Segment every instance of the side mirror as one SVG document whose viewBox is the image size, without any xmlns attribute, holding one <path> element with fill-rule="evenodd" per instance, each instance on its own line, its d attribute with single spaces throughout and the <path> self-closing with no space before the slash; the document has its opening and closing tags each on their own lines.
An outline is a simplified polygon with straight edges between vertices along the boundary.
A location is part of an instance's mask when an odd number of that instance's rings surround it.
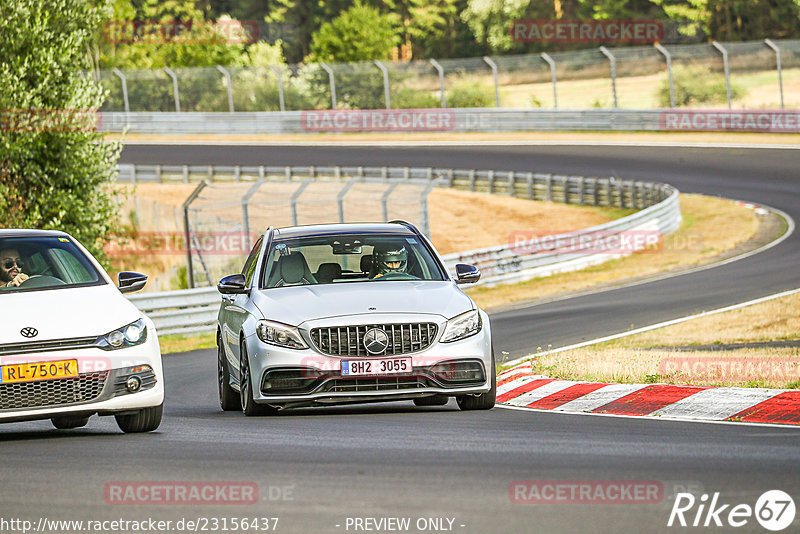
<svg viewBox="0 0 800 534">
<path fill-rule="evenodd" d="M 118 275 L 118 287 L 121 293 L 128 293 L 137 291 L 143 288 L 148 280 L 148 276 L 139 272 L 125 271 L 121 271 Z"/>
<path fill-rule="evenodd" d="M 456 270 L 457 278 L 456 283 L 458 284 L 475 283 L 480 279 L 481 273 L 479 269 L 473 265 L 461 264 L 456 264 Z"/>
<path fill-rule="evenodd" d="M 234 274 L 222 278 L 217 285 L 218 291 L 223 294 L 242 294 L 247 292 L 245 285 L 246 283 L 244 275 L 240 274 Z"/>
</svg>

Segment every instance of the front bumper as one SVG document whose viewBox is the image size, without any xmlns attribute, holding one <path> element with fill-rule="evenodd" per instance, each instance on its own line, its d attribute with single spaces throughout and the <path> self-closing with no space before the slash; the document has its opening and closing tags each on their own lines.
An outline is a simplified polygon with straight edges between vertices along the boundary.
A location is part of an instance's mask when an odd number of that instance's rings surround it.
<svg viewBox="0 0 800 534">
<path fill-rule="evenodd" d="M 0 358 L 0 364 L 55 361 L 77 359 L 79 374 L 79 379 L 57 379 L 34 382 L 21 382 L 0 384 L 0 422 L 27 421 L 69 415 L 108 415 L 129 412 L 162 404 L 164 397 L 164 381 L 160 348 L 154 326 L 148 321 L 148 336 L 146 341 L 140 345 L 107 352 L 97 348 L 44 352 Z M 142 386 L 136 393 L 129 393 L 123 383 L 131 373 L 125 369 L 148 364 L 152 370 L 134 373 L 141 377 Z M 54 405 L 48 402 L 54 399 L 59 400 Z"/>
<path fill-rule="evenodd" d="M 398 356 L 376 356 L 369 359 L 411 358 L 413 371 L 407 374 L 389 374 L 378 376 L 345 376 L 341 374 L 342 360 L 362 360 L 366 358 L 323 355 L 311 348 L 302 350 L 287 349 L 263 343 L 255 334 L 245 338 L 254 388 L 254 402 L 289 407 L 405 400 L 436 395 L 458 396 L 477 395 L 489 391 L 494 371 L 491 348 L 491 335 L 488 318 L 482 311 L 483 327 L 479 333 L 463 340 L 447 343 L 435 342 L 422 352 Z M 447 369 L 470 368 L 470 380 L 444 380 L 442 368 Z M 271 385 L 275 376 L 293 378 L 296 388 L 281 387 L 277 393 Z"/>
</svg>

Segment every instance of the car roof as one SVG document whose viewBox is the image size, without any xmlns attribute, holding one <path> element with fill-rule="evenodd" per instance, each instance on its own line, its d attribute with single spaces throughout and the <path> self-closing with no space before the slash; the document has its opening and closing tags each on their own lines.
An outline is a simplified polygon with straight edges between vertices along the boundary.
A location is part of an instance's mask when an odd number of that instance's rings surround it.
<svg viewBox="0 0 800 534">
<path fill-rule="evenodd" d="M 324 236 L 344 234 L 402 234 L 411 236 L 415 235 L 413 231 L 405 225 L 396 223 L 342 223 L 338 224 L 326 224 L 298 226 L 275 229 L 274 237 L 279 238 L 286 238 L 316 236 Z"/>
<path fill-rule="evenodd" d="M 69 236 L 65 232 L 54 230 L 21 229 L 0 229 L 0 238 L 13 237 L 60 237 Z"/>
</svg>

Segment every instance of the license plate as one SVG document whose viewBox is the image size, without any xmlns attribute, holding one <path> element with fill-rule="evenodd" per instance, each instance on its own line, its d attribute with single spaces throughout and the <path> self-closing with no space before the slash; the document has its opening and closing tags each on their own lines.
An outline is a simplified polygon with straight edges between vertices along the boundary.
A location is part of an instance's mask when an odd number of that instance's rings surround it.
<svg viewBox="0 0 800 534">
<path fill-rule="evenodd" d="M 346 376 L 363 375 L 411 374 L 412 370 L 412 358 L 394 358 L 390 359 L 371 359 L 345 360 L 341 362 L 341 373 Z"/>
<path fill-rule="evenodd" d="M 78 365 L 76 359 L 66 360 L 6 365 L 0 366 L 0 382 L 3 383 L 36 381 L 61 378 L 78 377 Z"/>
</svg>

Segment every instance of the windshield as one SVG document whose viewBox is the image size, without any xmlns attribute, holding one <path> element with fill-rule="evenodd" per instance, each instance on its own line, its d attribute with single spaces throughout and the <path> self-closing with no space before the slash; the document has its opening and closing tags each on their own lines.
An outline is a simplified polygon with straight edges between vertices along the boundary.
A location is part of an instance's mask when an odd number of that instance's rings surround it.
<svg viewBox="0 0 800 534">
<path fill-rule="evenodd" d="M 320 236 L 273 240 L 271 249 L 265 259 L 264 278 L 260 287 L 272 288 L 276 287 L 319 284 L 333 284 L 372 281 L 403 280 L 443 280 L 442 272 L 427 249 L 416 236 L 388 234 L 341 234 L 333 236 Z"/>
<path fill-rule="evenodd" d="M 53 236 L 51 237 L 26 237 L 0 238 L 0 295 L 29 290 L 53 289 L 105 283 L 104 279 L 86 256 L 73 242 L 72 238 Z"/>
</svg>

